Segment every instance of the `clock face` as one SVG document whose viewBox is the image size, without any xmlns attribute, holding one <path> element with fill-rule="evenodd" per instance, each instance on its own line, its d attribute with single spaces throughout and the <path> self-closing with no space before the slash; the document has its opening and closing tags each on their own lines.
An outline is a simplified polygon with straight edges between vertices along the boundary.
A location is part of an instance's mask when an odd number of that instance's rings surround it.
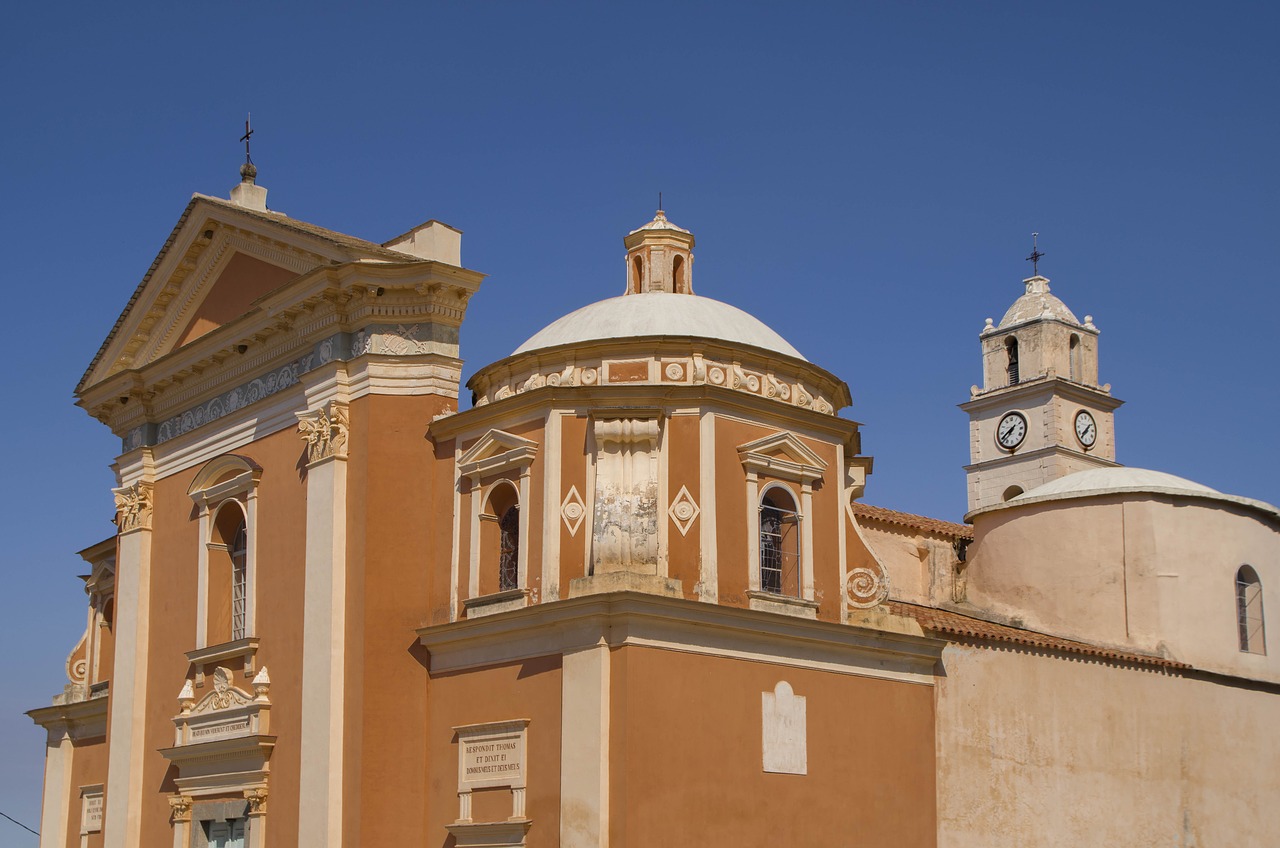
<svg viewBox="0 0 1280 848">
<path fill-rule="evenodd" d="M 1005 449 L 1012 450 L 1021 444 L 1026 435 L 1027 429 L 1027 419 L 1019 412 L 1010 412 L 1003 417 L 998 424 L 996 436 L 998 444 Z"/>
<path fill-rule="evenodd" d="M 1076 414 L 1074 424 L 1077 437 L 1080 442 L 1086 449 L 1090 448 L 1095 444 L 1097 436 L 1097 427 L 1093 416 L 1087 411 L 1081 410 Z"/>
</svg>

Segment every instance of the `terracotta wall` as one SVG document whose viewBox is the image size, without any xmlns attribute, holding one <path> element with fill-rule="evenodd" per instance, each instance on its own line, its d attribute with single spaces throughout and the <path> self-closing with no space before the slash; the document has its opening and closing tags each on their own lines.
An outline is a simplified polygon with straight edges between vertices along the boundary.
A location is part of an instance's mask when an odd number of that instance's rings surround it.
<svg viewBox="0 0 1280 848">
<path fill-rule="evenodd" d="M 668 546 L 668 576 L 680 580 L 686 598 L 694 599 L 698 598 L 697 587 L 700 577 L 700 522 L 705 519 L 700 515 L 688 525 L 687 533 L 683 535 L 668 511 L 684 486 L 695 503 L 702 503 L 699 489 L 700 471 L 699 417 L 695 415 L 674 415 L 666 421 L 666 441 L 668 472 L 668 503 L 660 505 L 660 513 L 666 523 Z M 705 520 L 711 520 L 713 516 L 708 515 Z"/>
<path fill-rule="evenodd" d="M 440 526 L 452 531 L 452 456 L 441 463 L 426 435 L 427 423 L 452 402 L 445 398 L 368 396 L 351 402 L 348 472 L 348 549 L 345 762 L 344 844 L 359 845 L 418 844 L 424 823 L 420 799 L 427 793 L 426 724 L 427 677 L 423 650 L 417 645 L 415 630 L 429 623 L 428 611 L 443 601 L 430 595 L 441 586 L 431 575 L 449 571 L 450 547 L 438 544 Z M 446 581 L 443 602 L 449 602 Z"/>
<path fill-rule="evenodd" d="M 82 786 L 101 785 L 105 787 L 107 776 L 107 748 L 105 736 L 76 741 L 72 760 L 68 809 L 67 848 L 80 848 L 81 813 L 82 809 L 80 791 Z M 101 848 L 103 837 L 102 831 L 87 835 L 87 848 Z"/>
<path fill-rule="evenodd" d="M 445 848 L 454 844 L 445 826 L 458 818 L 458 744 L 453 728 L 461 725 L 528 718 L 527 814 L 533 821 L 526 843 L 530 848 L 552 848 L 559 844 L 559 814 L 562 676 L 560 658 L 554 656 L 431 677 L 425 760 L 430 770 L 429 786 L 418 802 L 425 809 L 427 825 L 405 844 L 424 845 L 428 848 Z M 511 795 L 505 788 L 474 793 L 472 820 L 504 820 L 511 815 Z"/>
<path fill-rule="evenodd" d="M 615 650 L 612 675 L 611 845 L 620 846 L 677 845 L 749 845 L 930 846 L 935 845 L 935 777 L 933 689 L 928 686 L 648 648 L 631 647 Z M 807 775 L 765 773 L 762 768 L 761 692 L 771 692 L 781 679 L 807 700 Z"/>
<path fill-rule="evenodd" d="M 222 325 L 245 315 L 253 301 L 296 277 L 296 273 L 244 254 L 235 253 L 231 258 L 211 290 L 202 302 L 180 337 L 178 346 L 184 345 Z"/>
<path fill-rule="evenodd" d="M 271 807 L 284 812 L 271 817 L 271 839 L 286 844 L 296 840 L 298 782 L 302 623 L 305 535 L 305 486 L 298 469 L 303 446 L 295 431 L 285 429 L 235 451 L 254 460 L 264 469 L 258 491 L 257 534 L 257 600 L 256 631 L 261 640 L 257 666 L 268 665 L 272 682 L 272 732 L 279 739 L 271 760 Z M 167 794 L 175 790 L 169 764 L 156 750 L 173 744 L 173 717 L 177 711 L 176 696 L 190 670 L 184 652 L 195 648 L 197 560 L 199 544 L 198 513 L 186 490 L 200 467 L 194 467 L 156 481 L 152 540 L 149 657 L 143 787 L 142 844 L 171 844 Z M 209 692 L 213 681 L 207 676 L 203 687 L 195 690 L 198 698 Z M 248 682 L 237 672 L 236 685 L 249 689 Z M 241 668 L 239 662 L 226 662 L 233 670 Z"/>
</svg>

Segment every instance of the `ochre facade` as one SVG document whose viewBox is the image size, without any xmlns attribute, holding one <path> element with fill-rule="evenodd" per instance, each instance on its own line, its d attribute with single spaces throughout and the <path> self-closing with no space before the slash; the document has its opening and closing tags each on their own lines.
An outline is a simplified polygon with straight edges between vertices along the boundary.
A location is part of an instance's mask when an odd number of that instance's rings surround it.
<svg viewBox="0 0 1280 848">
<path fill-rule="evenodd" d="M 66 692 L 30 715 L 48 734 L 41 847 L 423 845 L 427 846 L 862 845 L 933 846 L 1098 844 L 1248 844 L 1280 829 L 1273 806 L 1280 677 L 1264 611 L 1280 609 L 1280 515 L 1273 506 L 1116 464 L 1111 387 L 1098 384 L 1098 329 L 1080 321 L 1035 276 L 1001 323 L 982 330 L 984 385 L 971 391 L 970 523 L 951 524 L 864 503 L 871 468 L 844 384 L 750 315 L 692 292 L 693 236 L 660 214 L 626 236 L 626 293 L 568 314 L 468 381 L 473 403 L 460 411 L 460 330 L 483 275 L 461 266 L 460 232 L 433 220 L 380 246 L 270 212 L 250 172 L 229 202 L 196 194 L 77 388 L 80 406 L 118 433 L 117 535 L 81 552 L 91 568 L 86 633 L 69 658 Z M 1206 722 L 1226 714 L 1237 734 L 1227 745 Z"/>
</svg>

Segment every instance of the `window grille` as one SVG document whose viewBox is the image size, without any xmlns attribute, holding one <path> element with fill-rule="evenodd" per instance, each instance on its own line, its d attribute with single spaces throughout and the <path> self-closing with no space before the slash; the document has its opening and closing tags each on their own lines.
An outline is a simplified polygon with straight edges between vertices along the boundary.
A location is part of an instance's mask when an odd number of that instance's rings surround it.
<svg viewBox="0 0 1280 848">
<path fill-rule="evenodd" d="M 1248 565 L 1242 567 L 1237 571 L 1236 582 L 1237 619 L 1240 650 L 1247 653 L 1265 654 L 1265 634 L 1261 584 L 1256 572 Z"/>
<path fill-rule="evenodd" d="M 232 583 L 231 587 L 232 607 L 231 640 L 246 638 L 247 602 L 247 525 L 242 521 L 239 526 L 231 546 L 230 553 L 232 564 Z"/>
<path fill-rule="evenodd" d="M 760 587 L 762 591 L 778 594 L 798 594 L 797 574 L 799 561 L 797 524 L 799 516 L 795 510 L 783 508 L 767 495 L 761 504 L 759 549 L 760 553 Z"/>
<path fill-rule="evenodd" d="M 206 823 L 207 830 L 206 837 L 209 848 L 244 848 L 246 835 L 246 820 L 242 818 L 232 820 L 214 821 Z"/>
<path fill-rule="evenodd" d="M 519 530 L 519 506 L 512 506 L 503 515 L 500 522 L 499 591 L 506 591 L 518 588 Z"/>
</svg>

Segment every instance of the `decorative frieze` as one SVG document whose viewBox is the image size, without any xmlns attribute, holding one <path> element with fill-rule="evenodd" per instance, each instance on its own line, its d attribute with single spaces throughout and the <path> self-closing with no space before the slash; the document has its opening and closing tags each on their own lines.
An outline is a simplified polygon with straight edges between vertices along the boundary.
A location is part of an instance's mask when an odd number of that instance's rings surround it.
<svg viewBox="0 0 1280 848">
<path fill-rule="evenodd" d="M 367 354 L 399 356 L 406 356 L 439 353 L 452 356 L 458 342 L 459 335 L 457 327 L 432 323 L 424 326 L 420 324 L 387 326 L 383 325 L 372 325 L 361 330 L 352 337 L 350 356 L 354 358 Z"/>
<path fill-rule="evenodd" d="M 333 457 L 345 459 L 349 427 L 347 404 L 336 401 L 332 401 L 324 407 L 304 413 L 298 413 L 298 431 L 306 444 L 308 465 Z"/>
<path fill-rule="evenodd" d="M 547 386 L 593 386 L 600 382 L 602 369 L 607 375 L 606 383 L 614 384 L 678 383 L 684 385 L 708 385 L 728 388 L 833 416 L 836 408 L 831 400 L 797 375 L 775 370 L 754 371 L 737 362 L 708 360 L 698 353 L 686 358 L 659 358 L 651 370 L 649 360 L 623 359 L 607 359 L 587 364 L 572 363 L 555 369 L 536 368 L 504 370 L 481 376 L 475 385 L 477 407 Z"/>
<path fill-rule="evenodd" d="M 151 527 L 153 503 L 153 490 L 151 484 L 140 481 L 130 486 L 113 489 L 116 512 L 117 525 L 121 533 L 139 529 L 147 529 Z"/>
</svg>

